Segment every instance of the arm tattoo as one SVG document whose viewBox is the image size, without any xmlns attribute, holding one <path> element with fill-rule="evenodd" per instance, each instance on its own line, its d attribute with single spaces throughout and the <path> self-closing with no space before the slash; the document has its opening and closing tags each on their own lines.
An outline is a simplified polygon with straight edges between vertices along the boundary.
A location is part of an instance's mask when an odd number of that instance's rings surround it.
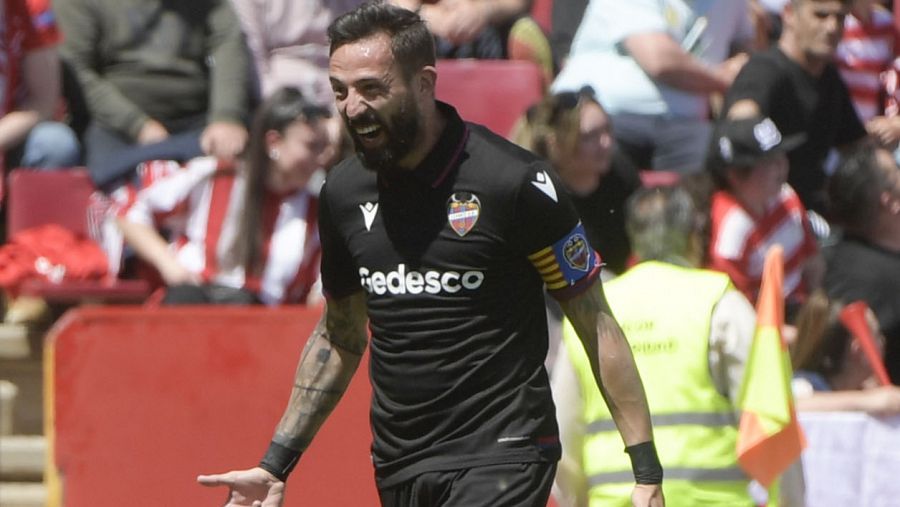
<svg viewBox="0 0 900 507">
<path fill-rule="evenodd" d="M 294 384 L 288 405 L 277 427 L 273 441 L 290 448 L 304 451 L 319 428 L 336 405 L 348 386 L 367 345 L 365 299 L 365 294 L 361 291 L 346 298 L 328 303 L 319 322 L 309 338 L 302 354 L 296 371 Z"/>
</svg>

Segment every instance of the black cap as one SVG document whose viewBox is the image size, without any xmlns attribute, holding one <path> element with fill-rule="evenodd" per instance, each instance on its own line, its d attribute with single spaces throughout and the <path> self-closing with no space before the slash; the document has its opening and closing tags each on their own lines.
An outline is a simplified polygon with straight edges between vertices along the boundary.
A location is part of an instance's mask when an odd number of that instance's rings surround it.
<svg viewBox="0 0 900 507">
<path fill-rule="evenodd" d="M 762 117 L 753 117 L 742 119 L 725 119 L 720 121 L 715 128 L 710 150 L 708 163 L 715 168 L 736 167 L 750 167 L 775 154 L 788 152 L 805 142 L 805 135 L 799 134 L 784 137 L 771 119 Z"/>
</svg>

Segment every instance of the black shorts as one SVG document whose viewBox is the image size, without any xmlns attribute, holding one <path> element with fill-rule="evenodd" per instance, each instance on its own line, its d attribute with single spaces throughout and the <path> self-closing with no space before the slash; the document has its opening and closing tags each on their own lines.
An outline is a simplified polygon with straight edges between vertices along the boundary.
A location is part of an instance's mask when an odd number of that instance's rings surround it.
<svg viewBox="0 0 900 507">
<path fill-rule="evenodd" d="M 490 465 L 457 470 L 439 471 L 424 473 L 393 487 L 378 491 L 382 507 L 546 507 L 557 467 L 556 463 L 537 462 Z"/>
</svg>

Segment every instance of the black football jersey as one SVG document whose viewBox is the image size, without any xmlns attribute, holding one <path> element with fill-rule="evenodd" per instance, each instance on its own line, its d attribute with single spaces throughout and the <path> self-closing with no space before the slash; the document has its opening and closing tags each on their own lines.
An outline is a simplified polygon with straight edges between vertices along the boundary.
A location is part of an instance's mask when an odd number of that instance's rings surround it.
<svg viewBox="0 0 900 507">
<path fill-rule="evenodd" d="M 320 199 L 320 232 L 323 246 L 322 277 L 326 297 L 342 297 L 361 289 L 366 291 L 371 334 L 370 374 L 373 390 L 371 417 L 374 438 L 372 451 L 379 487 L 389 487 L 420 473 L 500 463 L 558 460 L 560 451 L 548 379 L 543 364 L 547 350 L 547 326 L 543 298 L 544 288 L 562 298 L 587 288 L 599 274 L 600 258 L 589 246 L 574 208 L 549 164 L 480 126 L 463 122 L 452 107 L 438 103 L 448 122 L 437 144 L 416 170 L 378 173 L 365 169 L 356 157 L 344 161 L 329 173 Z"/>
</svg>

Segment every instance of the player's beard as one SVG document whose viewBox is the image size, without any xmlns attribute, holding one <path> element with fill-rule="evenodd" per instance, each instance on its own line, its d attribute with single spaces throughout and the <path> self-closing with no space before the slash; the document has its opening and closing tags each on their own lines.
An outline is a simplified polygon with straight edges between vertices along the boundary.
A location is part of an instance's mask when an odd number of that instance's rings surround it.
<svg viewBox="0 0 900 507">
<path fill-rule="evenodd" d="M 413 96 L 408 94 L 403 99 L 396 111 L 387 117 L 370 108 L 366 112 L 351 120 L 344 118 L 354 144 L 355 150 L 365 168 L 380 172 L 397 170 L 397 163 L 410 153 L 418 139 L 420 125 L 419 110 Z M 379 146 L 368 148 L 356 132 L 355 127 L 360 126 L 367 126 L 377 124 L 384 133 L 384 142 Z"/>
</svg>

